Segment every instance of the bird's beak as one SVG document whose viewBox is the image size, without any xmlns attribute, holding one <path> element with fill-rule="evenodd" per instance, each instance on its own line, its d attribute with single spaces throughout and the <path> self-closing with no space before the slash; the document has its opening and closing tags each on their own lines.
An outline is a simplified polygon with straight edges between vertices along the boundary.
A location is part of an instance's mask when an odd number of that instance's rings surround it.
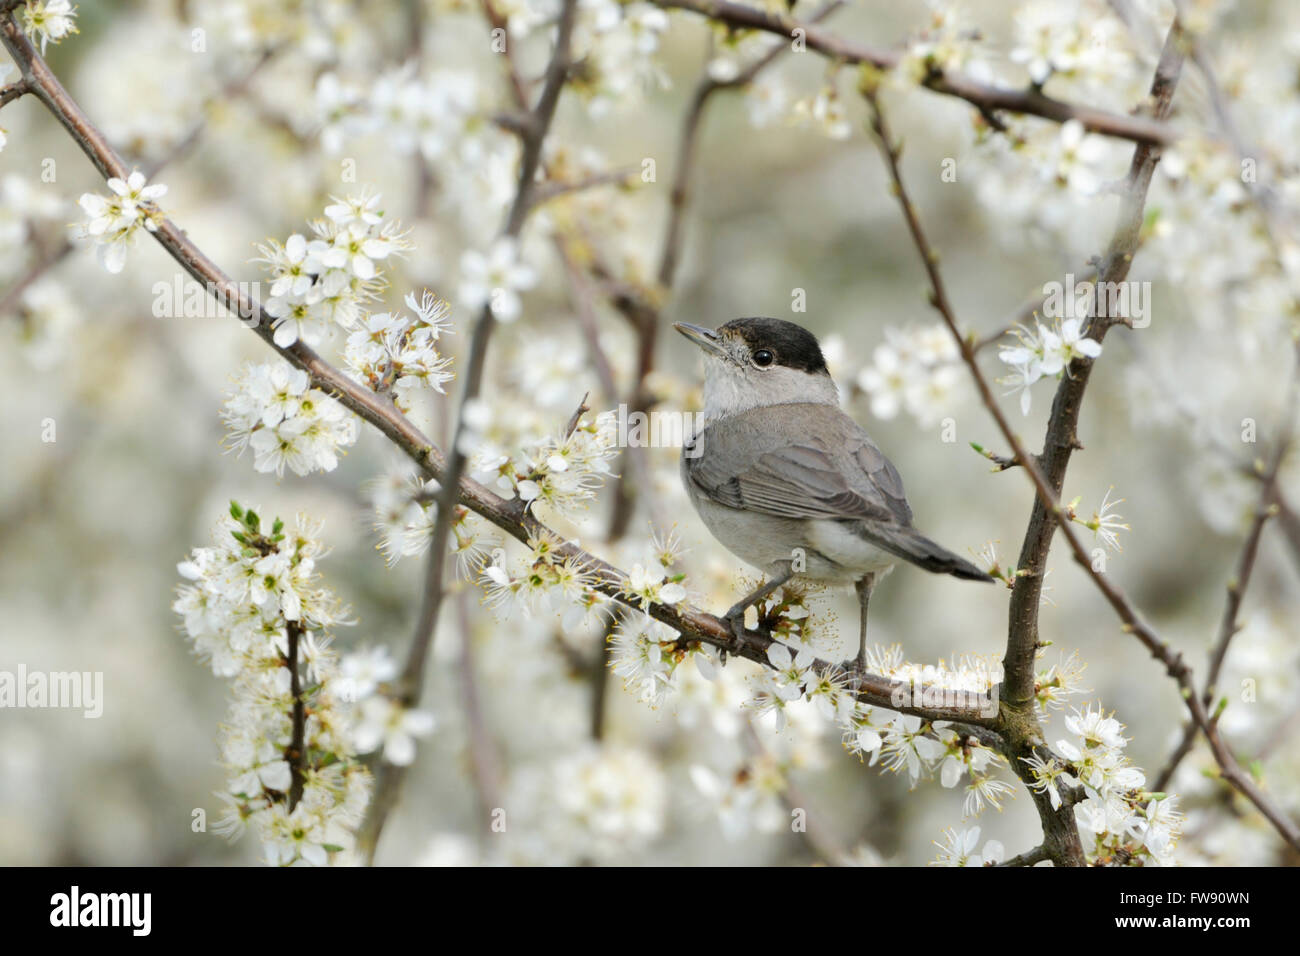
<svg viewBox="0 0 1300 956">
<path fill-rule="evenodd" d="M 727 353 L 723 347 L 716 332 L 712 330 L 684 322 L 674 323 L 674 328 L 685 337 L 706 351 L 713 353 L 721 357 L 727 357 Z"/>
</svg>

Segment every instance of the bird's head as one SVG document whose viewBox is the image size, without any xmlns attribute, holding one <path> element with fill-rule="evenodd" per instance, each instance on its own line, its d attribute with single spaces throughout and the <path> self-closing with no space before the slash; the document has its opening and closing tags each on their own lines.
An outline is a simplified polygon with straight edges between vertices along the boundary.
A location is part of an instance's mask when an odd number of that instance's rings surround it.
<svg viewBox="0 0 1300 956">
<path fill-rule="evenodd" d="M 815 335 L 797 324 L 776 318 L 752 317 L 731 320 L 715 331 L 686 323 L 675 323 L 674 328 L 702 349 L 705 355 L 704 414 L 709 421 L 758 407 L 802 402 L 838 405 L 838 394 Z"/>
</svg>

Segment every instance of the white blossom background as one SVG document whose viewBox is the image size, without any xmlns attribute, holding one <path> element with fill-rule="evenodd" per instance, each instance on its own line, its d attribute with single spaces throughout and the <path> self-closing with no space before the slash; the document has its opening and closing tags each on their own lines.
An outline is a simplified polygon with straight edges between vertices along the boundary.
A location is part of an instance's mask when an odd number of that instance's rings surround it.
<svg viewBox="0 0 1300 956">
<path fill-rule="evenodd" d="M 355 625 L 333 628 L 336 650 L 386 646 L 400 660 L 412 636 L 425 558 L 384 561 L 369 481 L 403 471 L 399 454 L 366 425 L 335 471 L 278 477 L 223 449 L 222 403 L 243 363 L 271 359 L 267 346 L 229 317 L 154 317 L 155 282 L 174 283 L 178 266 L 144 237 L 112 276 L 83 240 L 1 316 L 0 669 L 103 671 L 106 702 L 97 721 L 70 710 L 7 710 L 0 714 L 0 861 L 9 864 L 254 864 L 263 847 L 190 828 L 195 807 L 216 816 L 225 779 L 215 744 L 229 689 L 193 656 L 172 607 L 182 561 L 236 498 L 268 517 L 306 513 L 323 522 L 321 576 L 351 608 Z M 802 703 L 782 733 L 743 706 L 758 667 L 735 660 L 712 685 L 684 664 L 666 701 L 652 710 L 610 674 L 601 740 L 592 739 L 593 661 L 602 631 L 565 626 L 557 608 L 497 620 L 476 581 L 458 577 L 434 645 L 422 707 L 434 715 L 378 851 L 378 863 L 804 864 L 839 854 L 863 863 L 925 864 L 946 828 L 976 826 L 1016 854 L 1038 843 L 1038 819 L 1025 791 L 964 821 L 962 791 L 869 766 L 843 749 L 838 728 Z M 476 3 L 82 2 L 74 34 L 46 51 L 53 69 L 117 149 L 142 168 L 165 157 L 201 122 L 197 142 L 159 172 L 165 212 L 234 279 L 264 282 L 256 245 L 303 231 L 333 196 L 380 192 L 387 217 L 409 227 L 410 253 L 387 259 L 379 312 L 426 288 L 450 301 L 453 333 L 437 343 L 460 371 L 475 310 L 460 301 L 464 252 L 488 249 L 513 194 L 518 148 L 490 117 L 511 108 L 503 67 Z M 1112 332 L 1094 372 L 1064 493 L 1086 519 L 1110 490 L 1127 525 L 1105 569 L 1201 674 L 1259 487 L 1239 471 L 1275 439 L 1292 373 L 1300 121 L 1300 5 L 1243 1 L 1184 5 L 1286 220 L 1284 272 L 1273 273 L 1236 156 L 1217 139 L 1204 77 L 1185 67 L 1171 122 L 1187 135 L 1158 167 L 1132 280 L 1151 282 L 1150 327 Z M 1002 563 L 1015 563 L 1034 493 L 1020 469 L 995 474 L 969 442 L 1006 452 L 925 298 L 925 284 L 848 69 L 826 100 L 827 62 L 809 52 L 782 56 L 751 89 L 713 96 L 699 134 L 678 275 L 664 299 L 651 389 L 666 410 L 698 408 L 698 352 L 668 329 L 672 320 L 715 326 L 738 315 L 772 315 L 804 323 L 821 338 L 847 407 L 902 471 L 919 528 L 965 556 L 995 541 Z M 608 409 L 552 235 L 580 235 L 625 283 L 653 286 L 685 105 L 710 55 L 708 26 L 678 11 L 641 46 L 612 48 L 583 88 L 563 92 L 545 157 L 572 176 L 633 167 L 630 185 L 585 189 L 543 205 L 525 225 L 522 256 L 537 272 L 516 320 L 498 328 L 488 360 L 485 439 L 511 450 L 559 431 L 587 391 L 594 409 Z M 981 130 L 970 104 L 919 89 L 902 68 L 884 90 L 907 178 L 963 325 L 982 338 L 1004 328 L 1048 282 L 1083 275 L 1108 241 L 1132 145 L 1027 117 L 1008 118 L 1021 146 Z M 1173 6 L 1164 0 L 1124 2 L 1130 27 L 1102 0 L 907 4 L 858 0 L 828 20 L 830 31 L 879 47 L 902 46 L 992 80 L 1023 87 L 1040 48 L 1067 64 L 1045 86 L 1053 96 L 1126 114 L 1144 96 Z M 1224 737 L 1293 820 L 1300 812 L 1298 558 L 1270 523 L 1224 672 Z M 1127 755 L 1153 779 L 1177 742 L 1185 715 L 1174 684 L 1118 621 L 1057 540 L 1041 622 L 1047 664 L 1076 653 L 1087 667 L 1071 706 L 1099 705 L 1126 726 Z M 84 220 L 77 197 L 106 189 L 82 153 L 30 95 L 0 111 L 0 283 L 10 289 Z M 875 591 L 870 637 L 918 662 L 1002 655 L 1008 592 L 900 567 Z M 621 542 L 606 542 L 613 481 L 568 525 L 588 549 L 625 569 L 647 562 L 653 532 L 677 531 L 691 601 L 720 613 L 754 576 L 711 540 L 678 486 L 675 449 L 652 450 L 653 484 Z M 1267 866 L 1295 859 L 1249 804 L 1207 775 L 1214 763 L 1200 742 L 1169 785 L 1187 819 L 1174 862 Z M 472 774 L 461 656 L 469 641 L 505 834 L 486 828 Z M 591 278 L 598 335 L 623 395 L 633 386 L 636 336 Z M 545 69 L 549 3 L 504 1 L 526 77 Z M 415 398 L 414 418 L 445 448 L 460 379 Z M 1038 449 L 1055 383 L 1042 381 L 1023 420 L 1015 395 L 1000 399 L 1029 448 Z M 813 613 L 848 646 L 857 629 L 852 594 L 826 594 Z M 422 92 L 386 110 L 383 87 L 405 63 Z M 715 71 L 766 48 L 750 41 L 712 51 Z M 1279 472 L 1283 496 L 1300 501 L 1300 468 L 1293 453 Z M 806 808 L 816 839 L 791 831 L 787 801 Z M 268 45 L 276 50 L 240 91 L 229 90 Z M 979 355 L 989 377 L 1008 372 L 993 346 Z M 583 3 L 585 17 L 632 15 L 612 4 Z M 1051 717 L 1048 742 L 1064 737 L 1065 710 Z M 1242 442 L 1243 419 L 1257 422 L 1260 444 Z M 452 117 L 446 102 L 460 94 L 472 108 Z M 42 442 L 43 420 L 57 422 L 57 440 Z M 320 346 L 337 357 L 343 336 Z"/>
</svg>

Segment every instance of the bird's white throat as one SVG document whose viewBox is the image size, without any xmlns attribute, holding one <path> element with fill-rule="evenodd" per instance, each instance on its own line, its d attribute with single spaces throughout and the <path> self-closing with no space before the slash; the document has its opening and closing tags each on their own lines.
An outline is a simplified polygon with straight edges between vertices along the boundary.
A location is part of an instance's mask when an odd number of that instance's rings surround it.
<svg viewBox="0 0 1300 956">
<path fill-rule="evenodd" d="M 706 421 L 713 421 L 758 407 L 796 403 L 824 404 L 839 407 L 838 389 L 828 373 L 814 374 L 784 366 L 761 369 L 711 357 L 706 364 L 703 392 L 703 413 Z"/>
</svg>

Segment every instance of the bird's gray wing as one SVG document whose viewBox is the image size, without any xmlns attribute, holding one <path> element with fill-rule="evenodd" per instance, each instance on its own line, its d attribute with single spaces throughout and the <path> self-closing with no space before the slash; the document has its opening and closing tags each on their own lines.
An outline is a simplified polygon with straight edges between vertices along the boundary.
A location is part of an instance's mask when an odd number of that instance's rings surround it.
<svg viewBox="0 0 1300 956">
<path fill-rule="evenodd" d="M 868 519 L 889 524 L 910 525 L 911 515 L 898 472 L 858 425 L 836 407 L 817 404 L 790 404 L 756 409 L 711 423 L 698 437 L 698 458 L 684 458 L 686 477 L 711 499 L 726 506 L 789 518 Z"/>
</svg>

